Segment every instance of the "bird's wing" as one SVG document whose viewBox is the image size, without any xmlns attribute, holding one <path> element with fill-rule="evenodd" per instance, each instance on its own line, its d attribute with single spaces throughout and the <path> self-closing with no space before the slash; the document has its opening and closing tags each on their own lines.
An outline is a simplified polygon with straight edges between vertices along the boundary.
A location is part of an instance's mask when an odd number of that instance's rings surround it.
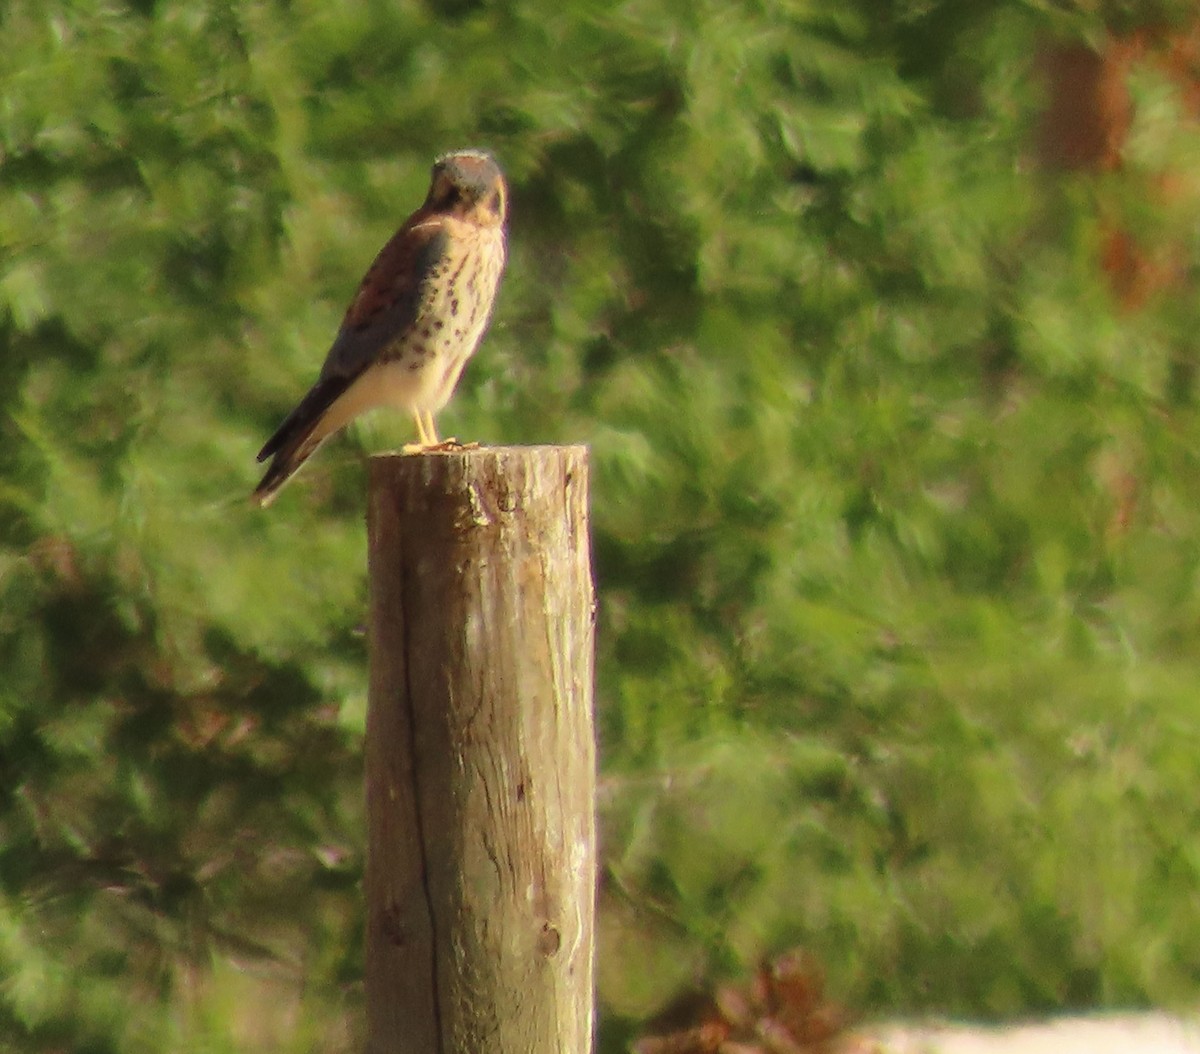
<svg viewBox="0 0 1200 1054">
<path fill-rule="evenodd" d="M 379 352 L 413 325 L 419 313 L 425 282 L 443 260 L 449 247 L 449 234 L 443 217 L 434 216 L 422 219 L 417 212 L 382 249 L 365 275 L 321 371 L 321 377 L 340 376 L 355 377 L 374 361 Z"/>
<path fill-rule="evenodd" d="M 448 250 L 449 236 L 440 218 L 422 219 L 419 212 L 383 247 L 365 275 L 323 365 L 319 379 L 262 448 L 257 458 L 260 462 L 306 437 L 338 398 L 372 364 L 387 347 L 413 325 L 418 316 L 426 278 L 436 269 Z"/>
</svg>

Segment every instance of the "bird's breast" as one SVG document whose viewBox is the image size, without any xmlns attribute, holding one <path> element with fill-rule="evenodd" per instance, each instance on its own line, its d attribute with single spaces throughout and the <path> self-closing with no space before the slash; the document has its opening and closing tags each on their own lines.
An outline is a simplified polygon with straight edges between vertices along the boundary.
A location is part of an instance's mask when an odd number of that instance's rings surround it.
<svg viewBox="0 0 1200 1054">
<path fill-rule="evenodd" d="M 425 369 L 433 360 L 464 359 L 474 352 L 490 317 L 505 259 L 504 235 L 498 230 L 477 230 L 451 239 L 446 253 L 439 258 L 422 281 L 418 309 L 410 327 L 396 339 L 388 357 L 400 358 L 414 372 Z"/>
</svg>

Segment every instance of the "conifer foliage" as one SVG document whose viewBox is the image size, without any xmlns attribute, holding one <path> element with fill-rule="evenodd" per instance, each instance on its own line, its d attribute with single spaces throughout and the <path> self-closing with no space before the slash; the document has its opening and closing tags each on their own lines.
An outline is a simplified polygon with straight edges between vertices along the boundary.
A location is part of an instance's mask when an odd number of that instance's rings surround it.
<svg viewBox="0 0 1200 1054">
<path fill-rule="evenodd" d="M 826 965 L 831 991 L 862 1015 L 928 1010 L 998 1015 L 1079 1006 L 1195 1001 L 1198 958 L 1195 682 L 1200 650 L 1200 421 L 1197 417 L 1200 27 L 1188 2 L 906 2 L 428 0 L 10 0 L 0 7 L 0 837 L 0 1051 L 351 1050 L 360 1046 L 365 453 L 406 441 L 408 422 L 379 417 L 327 447 L 268 515 L 249 505 L 256 449 L 314 376 L 363 267 L 422 195 L 434 155 L 474 144 L 493 148 L 512 181 L 511 260 L 494 325 L 446 415 L 448 431 L 487 443 L 585 441 L 593 448 L 604 852 L 600 924 L 601 1045 L 618 1051 L 683 987 L 732 975 L 798 942 Z"/>
</svg>

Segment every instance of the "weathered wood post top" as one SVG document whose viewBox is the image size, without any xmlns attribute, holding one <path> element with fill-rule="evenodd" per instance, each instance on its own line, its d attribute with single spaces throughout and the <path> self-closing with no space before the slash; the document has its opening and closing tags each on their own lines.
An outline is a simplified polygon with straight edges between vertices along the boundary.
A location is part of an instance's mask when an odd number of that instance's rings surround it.
<svg viewBox="0 0 1200 1054">
<path fill-rule="evenodd" d="M 368 822 L 366 974 L 369 1054 L 588 1054 L 591 1048 L 594 880 L 593 598 L 588 527 L 588 459 L 584 447 L 491 448 L 372 458 L 369 484 L 370 684 L 366 754 Z"/>
</svg>

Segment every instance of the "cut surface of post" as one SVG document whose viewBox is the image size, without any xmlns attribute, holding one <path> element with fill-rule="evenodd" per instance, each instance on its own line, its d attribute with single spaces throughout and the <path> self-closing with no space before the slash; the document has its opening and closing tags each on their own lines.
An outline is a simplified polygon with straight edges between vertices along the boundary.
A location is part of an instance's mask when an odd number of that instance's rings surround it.
<svg viewBox="0 0 1200 1054">
<path fill-rule="evenodd" d="M 483 448 L 371 459 L 369 486 L 370 680 L 366 749 L 368 827 L 366 970 L 368 1054 L 588 1054 L 592 1044 L 594 879 L 593 597 L 589 546 L 587 450 L 582 447 Z"/>
</svg>

